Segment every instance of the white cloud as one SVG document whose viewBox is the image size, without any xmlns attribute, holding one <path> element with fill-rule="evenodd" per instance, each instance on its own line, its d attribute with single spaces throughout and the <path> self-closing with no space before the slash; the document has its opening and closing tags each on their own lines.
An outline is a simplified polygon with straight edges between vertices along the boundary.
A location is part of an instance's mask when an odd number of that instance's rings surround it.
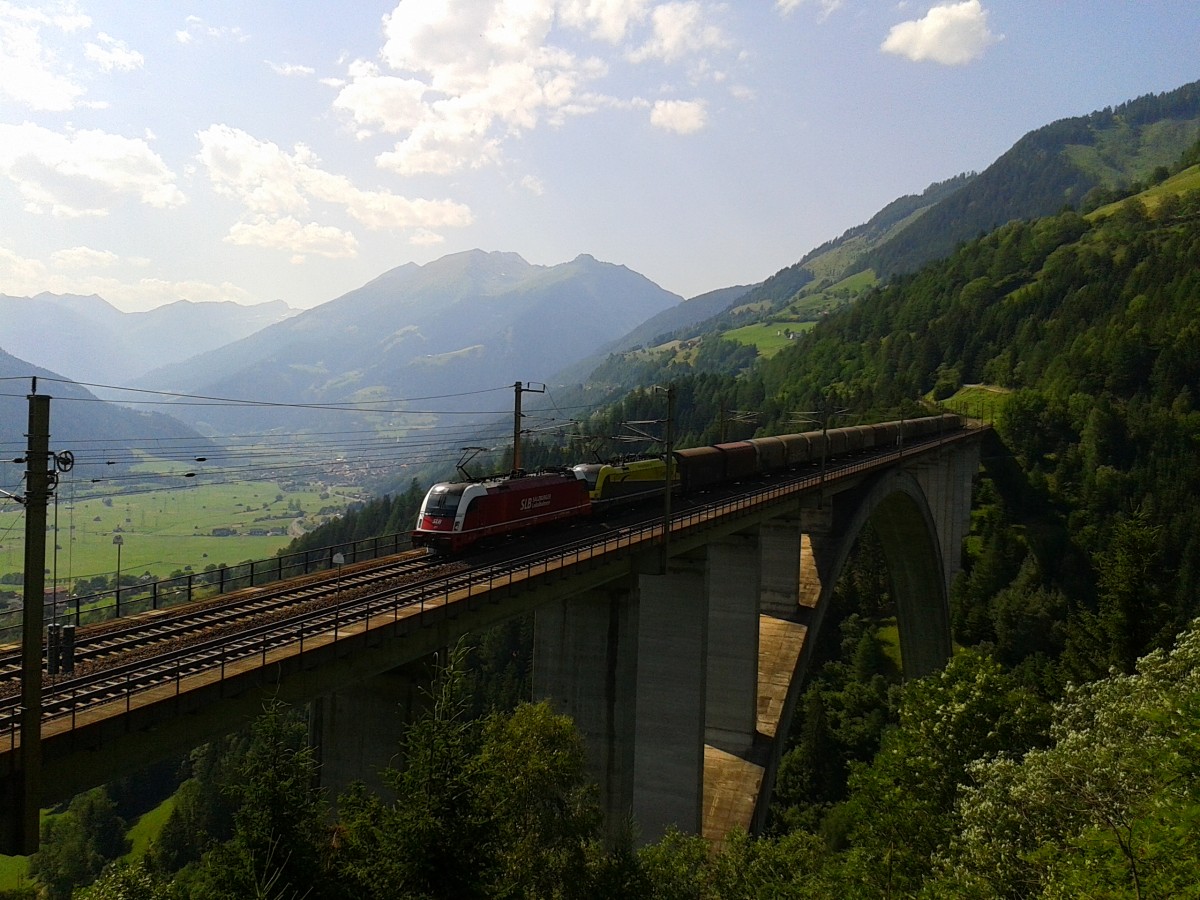
<svg viewBox="0 0 1200 900">
<path fill-rule="evenodd" d="M 698 2 L 687 0 L 687 2 L 671 2 L 658 5 L 652 13 L 653 37 L 629 55 L 633 62 L 643 62 L 654 58 L 669 63 L 701 52 L 722 47 L 727 43 L 720 29 L 707 21 L 707 10 Z"/>
<path fill-rule="evenodd" d="M 810 4 L 814 0 L 776 0 L 776 6 L 781 14 L 787 15 L 802 6 Z M 820 20 L 825 20 L 835 11 L 842 6 L 843 0 L 815 0 L 821 9 Z"/>
<path fill-rule="evenodd" d="M 22 257 L 14 252 L 0 246 L 0 293 L 12 296 L 32 296 L 47 289 L 47 268 L 42 261 Z"/>
<path fill-rule="evenodd" d="M 420 79 L 382 75 L 374 64 L 359 62 L 350 67 L 350 81 L 342 86 L 333 106 L 349 112 L 358 124 L 378 126 L 388 132 L 398 132 L 410 129 L 419 123 L 427 112 L 423 97 L 428 87 Z"/>
<path fill-rule="evenodd" d="M 142 68 L 144 64 L 144 58 L 141 53 L 130 49 L 125 43 L 101 32 L 97 37 L 97 42 L 89 42 L 85 44 L 85 56 L 90 60 L 97 63 L 103 71 L 110 72 L 114 70 L 129 71 Z"/>
<path fill-rule="evenodd" d="M 661 100 L 655 102 L 650 112 L 650 121 L 654 126 L 682 134 L 689 134 L 700 130 L 705 126 L 707 119 L 706 104 L 702 101 Z"/>
<path fill-rule="evenodd" d="M 565 25 L 589 32 L 594 38 L 615 44 L 621 41 L 635 24 L 644 21 L 650 0 L 565 0 L 561 3 L 558 13 L 560 19 Z"/>
<path fill-rule="evenodd" d="M 434 246 L 444 242 L 445 238 L 440 234 L 424 229 L 417 229 L 409 239 L 409 243 L 414 246 L 425 247 Z"/>
<path fill-rule="evenodd" d="M 311 76 L 315 74 L 315 70 L 311 67 L 297 64 L 277 64 L 266 60 L 266 63 L 276 74 L 287 77 L 302 76 Z"/>
<path fill-rule="evenodd" d="M 379 132 L 398 135 L 394 148 L 377 156 L 377 165 L 403 175 L 444 174 L 499 163 L 506 143 L 538 127 L 561 125 L 570 118 L 629 103 L 594 92 L 591 85 L 610 74 L 609 63 L 597 56 L 580 54 L 574 48 L 580 34 L 610 44 L 639 37 L 627 61 L 694 62 L 695 58 L 728 45 L 723 33 L 711 20 L 720 7 L 692 0 L 655 4 L 645 0 L 403 0 L 384 19 L 386 40 L 377 63 L 358 60 L 349 66 L 348 77 L 333 104 L 351 117 L 361 139 Z M 704 60 L 692 66 L 691 75 L 708 72 Z"/>
<path fill-rule="evenodd" d="M 309 203 L 297 183 L 314 158 L 310 151 L 300 145 L 291 156 L 272 143 L 259 141 L 243 131 L 223 125 L 215 125 L 198 134 L 201 147 L 199 156 L 217 192 L 242 202 L 252 213 L 277 214 L 306 211 Z"/>
<path fill-rule="evenodd" d="M 324 171 L 312 151 L 300 144 L 291 153 L 230 126 L 214 125 L 199 134 L 200 157 L 217 192 L 241 202 L 256 219 L 235 226 L 238 236 L 229 235 L 234 242 L 280 247 L 279 236 L 292 235 L 305 246 L 333 247 L 333 252 L 306 250 L 325 255 L 347 255 L 348 244 L 338 229 L 312 223 L 302 226 L 292 216 L 308 213 L 313 202 L 339 207 L 359 223 L 373 229 L 464 227 L 472 222 L 470 207 L 453 201 L 403 197 L 389 192 L 358 189 L 347 177 Z"/>
<path fill-rule="evenodd" d="M 91 26 L 92 20 L 88 15 L 73 8 L 73 4 L 68 3 L 63 10 L 50 17 L 51 22 L 58 28 L 65 32 L 69 33 L 81 30 Z"/>
<path fill-rule="evenodd" d="M 209 25 L 201 18 L 192 14 L 185 19 L 185 28 L 175 31 L 175 36 L 178 42 L 190 45 L 202 37 L 216 41 L 242 43 L 248 40 L 249 36 L 238 27 L 216 26 Z"/>
<path fill-rule="evenodd" d="M 85 269 L 106 268 L 114 266 L 119 262 L 119 257 L 114 252 L 97 250 L 87 247 L 79 246 L 54 252 L 50 258 L 53 265 L 60 269 L 74 270 Z"/>
<path fill-rule="evenodd" d="M 521 180 L 521 186 L 528 191 L 537 196 L 544 195 L 545 189 L 543 182 L 537 177 L 533 175 L 526 175 Z"/>
<path fill-rule="evenodd" d="M 175 207 L 185 202 L 185 197 L 175 184 L 175 176 L 144 140 L 123 137 L 96 130 L 82 130 L 61 134 L 30 123 L 19 125 L 0 124 L 0 174 L 14 182 L 25 201 L 25 211 L 68 218 L 106 215 L 110 204 L 123 195 L 135 196 L 140 202 L 158 208 Z"/>
<path fill-rule="evenodd" d="M 120 259 L 106 252 L 80 248 L 58 251 L 50 256 L 51 265 L 41 260 L 27 258 L 0 246 L 0 292 L 12 296 L 32 296 L 44 291 L 63 294 L 99 295 L 120 308 L 128 311 L 147 310 L 181 298 L 197 301 L 234 301 L 246 304 L 261 302 L 260 298 L 229 282 L 215 283 L 191 280 L 174 281 L 149 276 L 126 281 L 114 275 L 82 274 L 70 261 L 81 262 L 91 255 L 97 267 L 116 268 L 123 265 L 145 268 L 146 260 L 138 258 Z"/>
<path fill-rule="evenodd" d="M 337 105 L 350 111 L 357 122 L 377 125 L 387 133 L 407 133 L 391 151 L 378 157 L 378 165 L 406 175 L 424 173 L 444 174 L 463 168 L 484 166 L 498 161 L 501 140 L 537 126 L 542 117 L 558 120 L 577 92 L 581 80 L 594 76 L 597 70 L 568 52 L 548 44 L 555 11 L 552 0 L 502 0 L 489 4 L 435 0 L 404 0 L 385 20 L 386 43 L 380 55 L 397 76 L 386 76 L 361 63 L 351 68 L 351 81 L 338 97 Z"/>
<path fill-rule="evenodd" d="M 43 40 L 42 28 L 57 28 L 65 31 L 87 25 L 87 21 L 74 18 L 56 21 L 39 10 L 23 8 L 0 1 L 0 94 L 34 110 L 45 111 L 64 111 L 73 109 L 84 92 L 82 87 L 59 70 L 60 65 L 55 53 Z"/>
<path fill-rule="evenodd" d="M 923 18 L 894 25 L 880 49 L 915 61 L 931 61 L 946 65 L 964 65 L 981 57 L 987 47 L 1002 39 L 990 31 L 987 23 L 988 13 L 983 8 L 979 0 L 966 0 L 960 3 L 935 6 Z"/>
<path fill-rule="evenodd" d="M 333 226 L 320 225 L 314 222 L 302 224 L 291 216 L 273 220 L 260 215 L 251 221 L 235 223 L 224 240 L 237 245 L 250 246 L 293 252 L 293 261 L 301 261 L 304 256 L 317 255 L 332 258 L 353 258 L 357 252 L 357 241 L 352 234 Z"/>
</svg>

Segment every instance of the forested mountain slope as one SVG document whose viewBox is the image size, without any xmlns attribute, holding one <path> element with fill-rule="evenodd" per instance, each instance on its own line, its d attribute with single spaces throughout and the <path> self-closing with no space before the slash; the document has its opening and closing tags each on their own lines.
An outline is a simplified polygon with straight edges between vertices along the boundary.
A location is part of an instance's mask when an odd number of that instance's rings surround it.
<svg viewBox="0 0 1200 900">
<path fill-rule="evenodd" d="M 1194 825 L 1198 808 L 1195 686 L 1179 680 L 1195 650 L 1195 620 L 1200 607 L 1200 269 L 1200 151 L 1195 145 L 1177 173 L 1150 190 L 1085 217 L 1073 212 L 1005 226 L 936 263 L 879 287 L 743 376 L 705 374 L 679 380 L 678 427 L 686 440 L 713 440 L 721 409 L 757 409 L 759 433 L 780 433 L 828 408 L 854 417 L 920 410 L 914 398 L 951 395 L 961 384 L 983 382 L 1006 398 L 995 438 L 985 449 L 974 531 L 951 601 L 956 642 L 966 648 L 940 676 L 897 688 L 876 624 L 887 616 L 888 578 L 866 536 L 819 635 L 814 666 L 775 788 L 774 840 L 734 846 L 735 857 L 789 870 L 816 896 L 1090 896 L 1147 878 L 1166 896 L 1197 872 Z M 661 416 L 661 398 L 640 390 L 593 420 L 600 434 L 622 420 Z M 1145 654 L 1169 648 L 1191 628 L 1171 662 L 1151 655 L 1140 671 L 1165 677 L 1176 700 L 1144 702 L 1147 677 L 1124 678 Z M 1050 723 L 1045 703 L 1063 698 Z"/>
<path fill-rule="evenodd" d="M 1184 162 L 1193 164 L 1146 193 L 1085 216 L 1070 211 L 1031 222 L 1014 222 L 966 245 L 946 259 L 867 292 L 855 305 L 826 319 L 774 357 L 736 375 L 727 369 L 685 376 L 675 363 L 645 382 L 673 380 L 678 386 L 676 433 L 679 445 L 795 430 L 828 405 L 852 417 L 916 411 L 915 397 L 950 397 L 962 384 L 985 383 L 1009 397 L 998 426 L 1005 445 L 989 453 L 999 499 L 982 522 L 980 559 L 955 596 L 957 637 L 964 643 L 990 643 L 1008 665 L 1033 665 L 1054 682 L 1103 674 L 1112 664 L 1126 671 L 1138 654 L 1167 643 L 1200 607 L 1200 407 L 1200 171 L 1200 144 Z M 593 418 L 589 426 L 596 435 L 614 434 L 621 421 L 662 418 L 662 401 L 652 391 L 637 391 Z M 756 411 L 753 424 L 724 427 L 723 410 Z"/>
<path fill-rule="evenodd" d="M 1057 213 L 1068 205 L 1080 209 L 1111 192 L 1154 179 L 1156 170 L 1163 174 L 1200 135 L 1200 82 L 1194 82 L 1167 93 L 1146 96 L 1087 115 L 1064 119 L 1030 132 L 968 184 L 940 202 L 898 234 L 861 256 L 855 268 L 874 270 L 882 279 L 898 272 L 911 272 L 925 262 L 948 255 L 955 246 L 1014 219 L 1030 219 Z"/>
<path fill-rule="evenodd" d="M 37 393 L 51 396 L 50 413 L 51 449 L 55 452 L 69 450 L 76 454 L 81 466 L 105 466 L 105 457 L 129 455 L 122 448 L 156 445 L 171 447 L 175 441 L 184 440 L 189 447 L 203 447 L 208 442 L 195 431 L 169 416 L 138 410 L 99 400 L 94 394 L 57 373 L 34 365 L 0 349 L 0 445 L 9 458 L 22 454 L 27 444 L 28 408 L 26 397 L 32 389 L 32 378 L 37 378 Z M 6 487 L 21 480 L 23 472 L 18 466 L 10 465 L 4 473 Z M 124 470 L 128 464 L 120 461 L 113 467 Z M 101 474 L 92 469 L 87 476 Z"/>
<path fill-rule="evenodd" d="M 1087 115 L 1060 120 L 1028 133 L 981 173 L 965 173 L 929 186 L 922 194 L 903 196 L 888 204 L 871 219 L 816 248 L 746 292 L 710 318 L 670 336 L 687 340 L 727 332 L 757 323 L 771 326 L 748 336 L 743 332 L 733 336 L 742 343 L 757 344 L 781 328 L 797 329 L 852 301 L 865 287 L 945 257 L 961 245 L 1013 220 L 1029 220 L 1056 214 L 1069 206 L 1083 212 L 1161 181 L 1200 134 L 1200 81 L 1166 93 L 1146 96 Z M 618 352 L 631 342 L 613 345 Z"/>
<path fill-rule="evenodd" d="M 760 403 L 762 431 L 786 431 L 798 411 L 817 409 L 831 395 L 837 406 L 854 412 L 896 409 L 909 399 L 934 392 L 947 396 L 963 383 L 985 382 L 1011 392 L 999 430 L 1022 469 L 1008 473 L 1010 493 L 983 539 L 987 573 L 976 571 L 958 598 L 959 639 L 995 642 L 1007 662 L 1064 657 L 1064 676 L 1095 676 L 1114 664 L 1126 670 L 1136 655 L 1171 638 L 1200 608 L 1200 508 L 1193 500 L 1200 492 L 1200 268 L 1200 191 L 1158 193 L 1152 210 L 1135 198 L 1091 219 L 1071 212 L 1029 223 L 1015 221 L 943 260 L 873 291 L 738 382 L 726 380 L 690 394 L 700 406 L 688 415 L 714 418 L 719 405 Z M 1010 605 L 1025 602 L 1042 606 L 1023 610 L 1030 620 L 1049 624 L 1044 629 L 1013 629 L 1000 620 L 1017 615 Z M 1173 179 L 1182 191 L 1198 177 L 1194 168 Z M 1121 547 L 1144 549 L 1149 557 L 1122 555 Z M 1108 571 L 1119 563 L 1137 567 L 1125 573 Z M 1022 570 L 1026 539 L 1032 553 Z M 1008 591 L 1019 575 L 1021 592 Z"/>
</svg>

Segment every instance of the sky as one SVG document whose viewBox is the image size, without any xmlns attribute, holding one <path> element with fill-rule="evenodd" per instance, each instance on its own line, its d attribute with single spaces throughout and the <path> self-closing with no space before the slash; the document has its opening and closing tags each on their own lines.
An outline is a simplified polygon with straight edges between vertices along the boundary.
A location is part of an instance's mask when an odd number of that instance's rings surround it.
<svg viewBox="0 0 1200 900">
<path fill-rule="evenodd" d="M 1200 79 L 1200 4 L 1195 0 L 975 0 L 936 3 L 850 0 L 358 0 L 351 3 L 279 0 L 34 3 L 0 0 L 0 294 L 94 293 L 129 312 L 183 299 L 251 304 L 278 299 L 306 309 L 351 291 L 394 267 L 471 249 L 514 252 L 536 265 L 556 265 L 584 253 L 631 269 L 683 297 L 764 279 L 902 196 L 965 171 L 980 171 L 1032 128 Z"/>
</svg>

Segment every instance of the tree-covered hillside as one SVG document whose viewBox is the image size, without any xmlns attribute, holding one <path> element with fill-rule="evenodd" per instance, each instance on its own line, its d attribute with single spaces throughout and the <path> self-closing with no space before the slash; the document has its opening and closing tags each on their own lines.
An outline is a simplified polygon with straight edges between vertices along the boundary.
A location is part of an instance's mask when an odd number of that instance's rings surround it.
<svg viewBox="0 0 1200 900">
<path fill-rule="evenodd" d="M 1200 81 L 1163 94 L 1147 95 L 1111 108 L 1055 122 L 1027 134 L 981 173 L 965 173 L 931 185 L 919 195 L 902 196 L 887 205 L 868 221 L 811 250 L 798 261 L 736 297 L 727 307 L 670 334 L 658 328 L 648 346 L 658 346 L 671 363 L 678 352 L 669 340 L 688 342 L 722 332 L 743 343 L 775 349 L 777 332 L 816 321 L 856 299 L 865 288 L 949 255 L 958 247 L 1011 221 L 1026 221 L 1054 215 L 1069 207 L 1083 213 L 1162 181 L 1200 134 Z M 623 362 L 644 369 L 636 354 L 622 354 L 608 360 L 597 373 L 598 380 L 630 388 L 636 381 L 628 377 L 618 382 L 610 376 Z M 645 339 L 614 343 L 614 351 L 645 343 Z M 576 382 L 578 370 L 571 370 L 569 381 Z M 579 393 L 594 401 L 597 394 Z"/>
<path fill-rule="evenodd" d="M 911 272 L 925 262 L 947 256 L 956 245 L 1013 220 L 1052 215 L 1067 206 L 1082 208 L 1090 202 L 1089 193 L 1126 189 L 1137 183 L 1148 183 L 1156 169 L 1171 167 L 1200 133 L 1200 81 L 1163 94 L 1149 95 L 1087 115 L 1064 119 L 1030 132 L 962 189 L 940 202 L 906 229 L 860 258 L 858 266 L 886 277 L 899 272 Z"/>
</svg>

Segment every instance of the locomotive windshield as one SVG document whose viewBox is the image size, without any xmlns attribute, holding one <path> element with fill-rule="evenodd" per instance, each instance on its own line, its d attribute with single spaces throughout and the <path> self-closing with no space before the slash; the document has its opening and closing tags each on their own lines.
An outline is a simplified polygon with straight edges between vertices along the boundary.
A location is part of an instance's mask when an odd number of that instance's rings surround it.
<svg viewBox="0 0 1200 900">
<path fill-rule="evenodd" d="M 468 485 L 463 483 L 460 484 L 442 484 L 436 485 L 431 489 L 426 502 L 425 514 L 437 516 L 453 516 L 457 510 L 462 498 L 463 493 Z"/>
<path fill-rule="evenodd" d="M 591 464 L 581 464 L 575 465 L 572 469 L 577 479 L 583 480 L 587 483 L 589 490 L 594 490 L 596 486 L 599 473 L 602 467 L 602 464 L 589 463 Z"/>
</svg>

